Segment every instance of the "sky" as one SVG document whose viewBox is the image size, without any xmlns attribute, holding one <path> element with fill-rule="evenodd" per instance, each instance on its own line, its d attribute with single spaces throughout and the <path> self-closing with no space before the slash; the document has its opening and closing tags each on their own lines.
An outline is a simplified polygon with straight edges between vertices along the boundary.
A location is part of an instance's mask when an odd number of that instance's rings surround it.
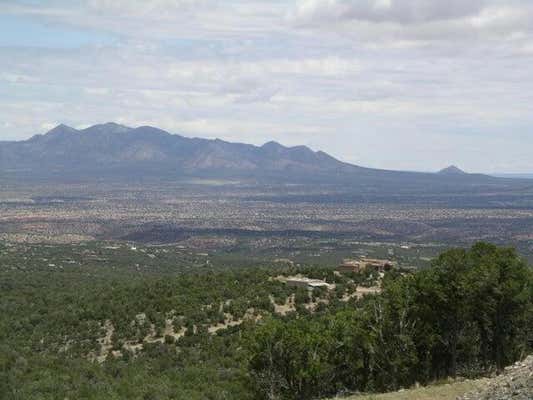
<svg viewBox="0 0 533 400">
<path fill-rule="evenodd" d="M 150 125 L 184 135 L 260 144 L 273 140 L 289 146 L 306 145 L 351 163 L 377 168 L 430 171 L 454 164 L 470 172 L 503 173 L 533 172 L 533 0 L 100 0 L 0 0 L 0 140 L 23 140 L 63 123 L 78 128 L 111 121 L 131 126 Z"/>
</svg>

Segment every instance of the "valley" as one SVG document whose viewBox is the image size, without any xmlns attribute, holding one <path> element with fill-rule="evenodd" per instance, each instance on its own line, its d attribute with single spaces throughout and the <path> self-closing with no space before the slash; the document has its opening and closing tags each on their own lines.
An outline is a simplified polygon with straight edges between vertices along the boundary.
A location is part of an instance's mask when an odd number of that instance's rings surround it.
<svg viewBox="0 0 533 400">
<path fill-rule="evenodd" d="M 456 374 L 475 379 L 528 353 L 530 270 L 522 260 L 533 260 L 533 243 L 530 229 L 533 216 L 533 190 L 522 181 L 466 189 L 458 184 L 449 188 L 385 186 L 376 192 L 376 186 L 323 184 L 274 184 L 204 180 L 184 181 L 53 183 L 3 180 L 0 195 L 0 388 L 9 400 L 73 398 L 102 399 L 279 399 L 327 398 L 337 394 L 393 391 L 420 383 L 429 384 L 453 374 L 448 356 L 448 327 L 433 317 L 433 308 L 443 309 L 443 321 L 455 301 L 455 293 L 428 310 L 425 306 L 440 297 L 424 290 L 448 290 L 448 280 L 458 279 L 466 292 L 463 308 L 465 325 L 461 331 Z M 484 349 L 496 345 L 473 327 L 480 309 L 493 321 L 492 294 L 478 291 L 476 282 L 496 286 L 493 268 L 510 268 L 509 300 L 513 305 L 511 339 L 505 339 L 506 358 L 491 358 Z M 457 275 L 447 269 L 447 257 L 459 257 L 459 265 L 473 265 Z M 392 269 L 359 268 L 374 259 L 387 260 Z M 518 253 L 482 244 L 479 240 L 517 247 Z M 424 330 L 429 329 L 446 344 L 434 343 Z M 454 248 L 473 246 L 477 249 L 463 255 Z M 483 322 L 482 328 L 497 333 L 491 322 Z M 488 261 L 479 265 L 478 252 Z M 472 352 L 467 342 L 478 343 Z"/>
<path fill-rule="evenodd" d="M 349 165 L 302 147 L 287 148 L 272 142 L 260 147 L 216 141 L 190 139 L 145 127 L 133 129 L 107 123 L 79 131 L 63 126 L 24 142 L 2 144 L 13 151 L 10 164 L 21 164 L 20 170 L 4 169 L 0 177 L 0 388 L 11 400 L 75 398 L 99 399 L 292 399 L 324 398 L 361 392 L 376 393 L 438 382 L 448 377 L 477 378 L 522 358 L 529 349 L 531 270 L 525 263 L 533 261 L 533 180 L 505 179 L 465 173 L 454 166 L 434 174 L 376 170 Z M 508 316 L 492 306 L 502 300 L 479 285 L 499 286 L 494 274 L 503 274 L 505 299 L 512 311 Z M 460 393 L 467 385 L 429 389 L 430 393 Z M 507 334 L 497 330 L 499 316 L 504 314 L 511 325 Z M 182 146 L 196 148 L 192 157 Z M 457 284 L 464 296 L 456 299 Z M 422 389 L 408 393 L 424 396 Z M 151 157 L 165 162 L 152 164 Z"/>
<path fill-rule="evenodd" d="M 533 113 L 533 1 L 517 0 L 114 0 L 0 0 L 0 400 L 533 400 Z"/>
<path fill-rule="evenodd" d="M 0 193 L 0 238 L 9 242 L 32 243 L 65 243 L 98 240 L 121 240 L 152 244 L 179 244 L 210 248 L 231 249 L 235 252 L 242 243 L 260 250 L 264 248 L 290 247 L 292 242 L 300 242 L 315 248 L 315 255 L 328 254 L 322 247 L 344 247 L 351 242 L 382 243 L 384 247 L 416 244 L 438 247 L 469 244 L 481 240 L 502 244 L 514 244 L 526 258 L 533 254 L 533 238 L 530 228 L 533 221 L 533 188 L 520 183 L 510 187 L 483 187 L 473 191 L 423 192 L 414 189 L 410 192 L 390 193 L 390 188 L 377 193 L 365 187 L 325 185 L 276 185 L 169 182 L 145 184 L 80 184 L 46 185 L 4 184 Z"/>
</svg>

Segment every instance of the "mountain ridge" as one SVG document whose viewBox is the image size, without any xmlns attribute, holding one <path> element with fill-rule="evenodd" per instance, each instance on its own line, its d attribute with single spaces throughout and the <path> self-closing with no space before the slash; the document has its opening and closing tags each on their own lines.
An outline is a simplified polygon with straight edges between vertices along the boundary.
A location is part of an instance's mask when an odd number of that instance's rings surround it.
<svg viewBox="0 0 533 400">
<path fill-rule="evenodd" d="M 306 146 L 288 147 L 274 141 L 267 142 L 260 146 L 250 144 L 229 142 L 219 139 L 192 138 L 174 134 L 152 126 L 130 127 L 111 122 L 80 129 L 61 124 L 43 134 L 38 134 L 25 141 L 0 142 L 0 173 L 30 176 L 57 177 L 62 176 L 105 179 L 111 177 L 163 177 L 173 179 L 184 177 L 239 179 L 260 181 L 345 183 L 370 182 L 392 182 L 396 180 L 423 180 L 427 181 L 457 179 L 465 180 L 476 175 L 463 173 L 459 176 L 448 177 L 430 173 L 383 170 L 368 168 L 343 162 L 322 151 L 315 151 Z M 495 179 L 483 175 L 484 180 Z"/>
</svg>

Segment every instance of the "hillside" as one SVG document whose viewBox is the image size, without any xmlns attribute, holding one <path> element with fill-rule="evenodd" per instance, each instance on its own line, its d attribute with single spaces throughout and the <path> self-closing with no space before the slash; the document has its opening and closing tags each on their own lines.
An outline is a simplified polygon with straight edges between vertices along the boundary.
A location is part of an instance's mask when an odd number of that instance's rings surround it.
<svg viewBox="0 0 533 400">
<path fill-rule="evenodd" d="M 506 368 L 503 374 L 494 378 L 482 380 L 480 385 L 474 390 L 459 398 L 459 400 L 484 400 L 499 399 L 504 400 L 508 399 L 519 400 L 529 400 L 533 398 L 533 355 L 531 355 L 524 360 Z"/>
<path fill-rule="evenodd" d="M 0 175 L 17 177 L 71 180 L 105 180 L 113 178 L 153 179 L 205 178 L 303 183 L 307 182 L 346 183 L 354 184 L 375 183 L 407 185 L 416 184 L 446 184 L 490 182 L 497 179 L 485 176 L 462 173 L 435 174 L 379 170 L 357 166 L 342 162 L 321 151 L 314 151 L 305 146 L 287 147 L 275 142 L 269 142 L 261 146 L 215 140 L 185 137 L 148 126 L 132 128 L 112 123 L 106 123 L 79 130 L 63 125 L 58 126 L 43 135 L 36 135 L 26 141 L 10 142 L 0 142 Z"/>
<path fill-rule="evenodd" d="M 359 395 L 347 397 L 345 400 L 456 400 L 458 396 L 460 396 L 468 392 L 473 391 L 481 387 L 485 381 L 482 380 L 478 380 L 474 381 L 464 381 L 417 388 L 382 394 L 364 395 Z"/>
<path fill-rule="evenodd" d="M 502 400 L 506 399 L 523 400 L 530 400 L 533 396 L 533 356 L 529 356 L 523 361 L 518 362 L 506 368 L 503 374 L 495 377 L 460 381 L 424 387 L 377 395 L 370 395 L 354 396 L 346 398 L 345 400 Z"/>
<path fill-rule="evenodd" d="M 372 290 L 381 275 L 375 270 L 339 274 L 326 264 L 285 262 L 293 251 L 280 247 L 268 254 L 252 249 L 242 252 L 206 251 L 205 246 L 185 245 L 146 246 L 119 242 L 92 242 L 57 245 L 0 243 L 0 377 L 0 400 L 106 399 L 291 400 L 329 398 L 342 393 L 384 393 L 445 380 L 450 376 L 484 374 L 514 363 L 524 353 L 533 351 L 530 345 L 532 271 L 513 250 L 480 243 L 469 249 L 451 249 L 439 255 L 434 266 L 404 276 L 392 269 L 381 278 L 381 290 Z M 467 383 L 464 387 L 444 386 L 393 393 L 376 399 L 388 400 L 449 398 L 478 388 Z M 289 277 L 302 276 L 327 283 L 327 287 L 310 289 L 289 284 Z M 455 360 L 442 355 L 452 354 L 451 335 L 458 335 L 459 343 L 481 343 L 474 348 L 458 347 Z M 483 331 L 494 332 L 487 340 L 471 327 L 481 314 Z M 510 310 L 502 314 L 491 306 L 498 300 Z M 457 310 L 461 312 L 460 326 L 449 328 Z M 476 360 L 486 358 L 486 368 L 480 371 Z M 505 334 L 493 329 L 500 323 L 506 327 Z M 499 397 L 472 397 L 467 400 L 485 400 Z M 508 382 L 513 391 L 521 379 Z M 456 284 L 463 288 L 459 297 Z"/>
</svg>

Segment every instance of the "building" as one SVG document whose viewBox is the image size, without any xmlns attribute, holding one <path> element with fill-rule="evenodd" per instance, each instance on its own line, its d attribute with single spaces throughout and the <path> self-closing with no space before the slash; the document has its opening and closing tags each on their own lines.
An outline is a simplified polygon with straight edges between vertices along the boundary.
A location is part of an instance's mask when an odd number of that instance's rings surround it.
<svg viewBox="0 0 533 400">
<path fill-rule="evenodd" d="M 340 265 L 338 266 L 337 271 L 343 273 L 348 273 L 352 272 L 357 273 L 361 271 L 361 263 L 358 261 L 351 259 L 344 259 Z"/>
<path fill-rule="evenodd" d="M 331 289 L 333 286 L 322 280 L 316 279 L 312 279 L 304 277 L 289 277 L 284 280 L 287 285 L 293 287 L 299 287 L 311 289 L 323 287 L 329 289 Z"/>
<path fill-rule="evenodd" d="M 390 260 L 376 259 L 361 257 L 359 260 L 345 259 L 342 262 L 337 268 L 337 271 L 341 273 L 351 273 L 349 272 L 358 273 L 364 271 L 368 269 L 373 269 L 380 272 L 388 271 L 392 269 L 396 266 L 396 263 Z"/>
<path fill-rule="evenodd" d="M 381 259 L 363 258 L 362 258 L 360 262 L 365 265 L 365 269 L 370 268 L 372 268 L 380 272 L 388 271 L 392 269 L 396 266 L 396 263 L 390 260 Z"/>
</svg>

